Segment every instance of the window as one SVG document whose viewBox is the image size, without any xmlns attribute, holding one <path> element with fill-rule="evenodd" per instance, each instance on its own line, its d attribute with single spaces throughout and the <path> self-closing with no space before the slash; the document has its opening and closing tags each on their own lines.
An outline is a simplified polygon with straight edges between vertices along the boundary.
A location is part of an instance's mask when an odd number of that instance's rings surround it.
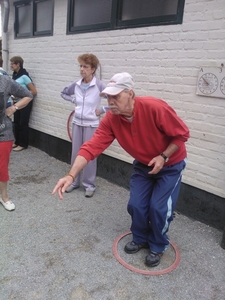
<svg viewBox="0 0 225 300">
<path fill-rule="evenodd" d="M 14 3 L 15 9 L 15 38 L 19 38 L 39 36 L 48 36 L 53 34 L 53 20 L 54 0 L 25 0 L 23 1 L 18 1 Z"/>
<path fill-rule="evenodd" d="M 67 33 L 75 33 L 108 30 L 112 30 L 124 28 L 147 26 L 178 24 L 182 24 L 184 5 L 185 0 L 124 0 L 68 0 L 68 10 Z"/>
</svg>

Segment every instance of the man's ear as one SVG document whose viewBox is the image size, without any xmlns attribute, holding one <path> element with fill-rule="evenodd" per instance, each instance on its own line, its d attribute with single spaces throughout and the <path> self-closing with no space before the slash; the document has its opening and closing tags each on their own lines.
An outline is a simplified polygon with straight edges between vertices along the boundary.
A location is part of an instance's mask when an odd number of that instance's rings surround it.
<svg viewBox="0 0 225 300">
<path fill-rule="evenodd" d="M 134 98 L 135 94 L 133 90 L 129 90 L 129 96 L 132 98 Z"/>
</svg>

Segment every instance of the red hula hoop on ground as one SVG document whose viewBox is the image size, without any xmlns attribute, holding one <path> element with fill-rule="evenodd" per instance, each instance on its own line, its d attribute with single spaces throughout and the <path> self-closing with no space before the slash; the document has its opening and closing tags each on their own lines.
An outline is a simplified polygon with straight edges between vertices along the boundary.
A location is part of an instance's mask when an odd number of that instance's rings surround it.
<svg viewBox="0 0 225 300">
<path fill-rule="evenodd" d="M 180 260 L 180 253 L 177 247 L 174 243 L 170 241 L 170 243 L 173 248 L 175 252 L 175 260 L 171 266 L 165 269 L 161 270 L 150 271 L 146 270 L 139 269 L 132 266 L 128 264 L 122 259 L 118 253 L 117 248 L 118 242 L 125 236 L 131 234 L 130 230 L 129 232 L 124 233 L 117 237 L 113 244 L 113 253 L 116 258 L 119 262 L 121 264 L 126 268 L 134 272 L 145 275 L 151 275 L 155 276 L 158 275 L 162 275 L 170 272 L 176 268 L 179 264 Z"/>
</svg>

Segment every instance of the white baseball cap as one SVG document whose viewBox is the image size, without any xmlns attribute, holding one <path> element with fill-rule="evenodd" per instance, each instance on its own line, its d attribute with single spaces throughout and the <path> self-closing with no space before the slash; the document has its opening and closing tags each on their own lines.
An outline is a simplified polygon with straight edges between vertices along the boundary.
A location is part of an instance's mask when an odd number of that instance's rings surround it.
<svg viewBox="0 0 225 300">
<path fill-rule="evenodd" d="M 100 96 L 102 96 L 106 94 L 112 95 L 116 95 L 123 91 L 125 89 L 129 89 L 127 90 L 133 89 L 134 83 L 134 81 L 132 77 L 129 73 L 125 72 L 121 72 L 123 73 L 118 73 L 113 76 L 110 80 L 106 87 L 100 94 Z"/>
</svg>

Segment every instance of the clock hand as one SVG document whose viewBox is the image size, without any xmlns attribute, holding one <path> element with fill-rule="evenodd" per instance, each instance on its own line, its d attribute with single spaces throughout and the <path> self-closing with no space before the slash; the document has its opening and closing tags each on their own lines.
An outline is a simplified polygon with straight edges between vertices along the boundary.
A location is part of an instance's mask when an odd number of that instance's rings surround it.
<svg viewBox="0 0 225 300">
<path fill-rule="evenodd" d="M 203 79 L 208 86 L 209 84 L 209 83 L 203 76 Z"/>
</svg>

